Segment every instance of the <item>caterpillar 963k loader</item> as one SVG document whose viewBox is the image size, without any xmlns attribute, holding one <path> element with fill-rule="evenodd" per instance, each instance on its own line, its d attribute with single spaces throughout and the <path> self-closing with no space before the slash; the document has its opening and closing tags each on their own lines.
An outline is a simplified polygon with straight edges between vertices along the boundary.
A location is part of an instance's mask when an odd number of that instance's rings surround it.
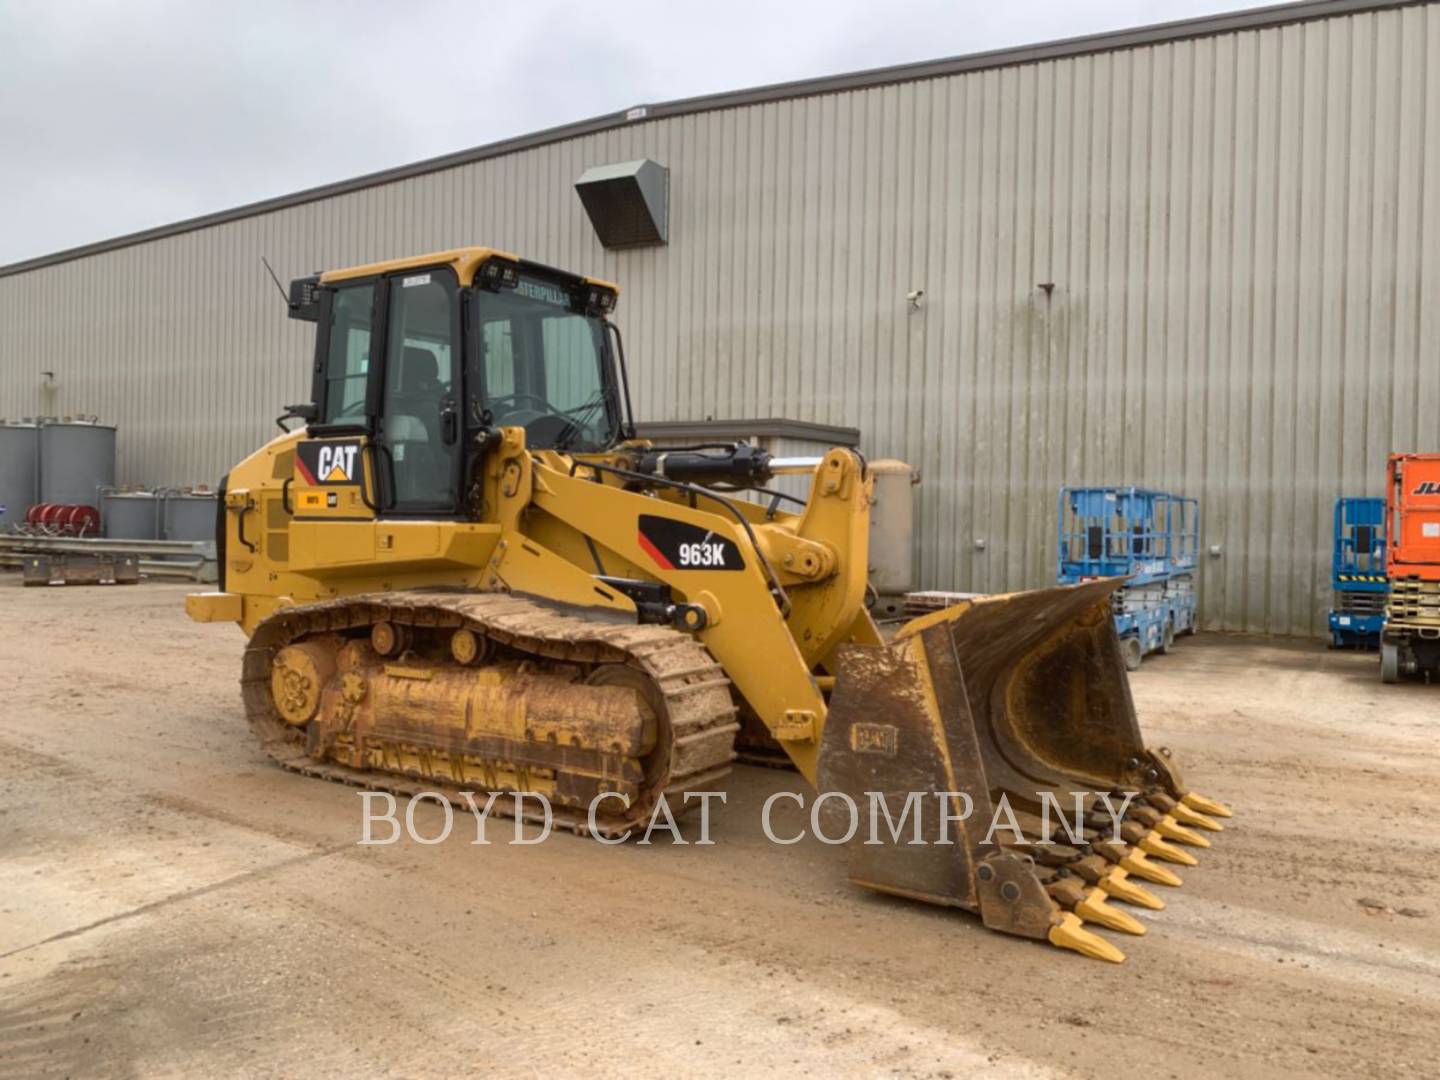
<svg viewBox="0 0 1440 1080">
<path fill-rule="evenodd" d="M 862 456 L 842 448 L 810 461 L 779 460 L 746 445 L 667 449 L 634 438 L 620 334 L 611 321 L 617 287 L 483 248 L 469 248 L 323 274 L 291 283 L 290 315 L 317 323 L 312 401 L 283 416 L 304 421 L 234 467 L 223 483 L 219 527 L 221 590 L 187 598 L 193 619 L 237 622 L 248 636 L 241 681 L 250 725 L 277 761 L 303 773 L 396 792 L 497 793 L 497 811 L 516 813 L 519 792 L 544 794 L 562 824 L 615 836 L 648 819 L 661 797 L 678 813 L 686 792 L 712 789 L 729 770 L 741 724 L 754 729 L 813 785 L 869 806 L 880 792 L 896 811 L 916 792 L 917 832 L 893 843 L 850 842 L 851 878 L 865 886 L 978 913 L 989 927 L 1117 961 L 1122 953 L 1085 923 L 1140 934 L 1144 926 L 1108 899 L 1164 907 L 1138 880 L 1177 886 L 1180 878 L 1153 859 L 1194 863 L 1182 844 L 1203 848 L 1226 808 L 1187 791 L 1173 755 L 1142 743 L 1110 615 L 1111 581 L 974 600 L 911 622 L 887 645 L 866 610 L 871 475 Z M 1037 845 L 1049 797 L 1068 808 L 1080 790 L 1085 821 L 1064 843 Z M 810 474 L 809 498 L 785 511 L 765 485 L 775 475 Z M 1133 796 L 1114 830 L 1101 795 Z M 1003 800 L 1018 828 L 987 835 Z"/>
</svg>

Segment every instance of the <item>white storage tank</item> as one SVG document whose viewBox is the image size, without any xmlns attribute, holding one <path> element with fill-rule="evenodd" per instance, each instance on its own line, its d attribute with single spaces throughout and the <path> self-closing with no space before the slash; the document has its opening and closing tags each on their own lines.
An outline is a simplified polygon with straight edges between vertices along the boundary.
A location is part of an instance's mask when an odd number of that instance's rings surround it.
<svg viewBox="0 0 1440 1080">
<path fill-rule="evenodd" d="M 899 460 L 882 459 L 870 463 L 869 469 L 874 478 L 874 500 L 870 514 L 869 579 L 879 598 L 871 612 L 878 618 L 893 617 L 903 613 L 903 594 L 915 590 L 914 567 L 914 487 L 919 481 L 918 472 L 909 464 Z"/>
<path fill-rule="evenodd" d="M 38 427 L 31 421 L 13 422 L 0 421 L 0 532 L 6 531 L 12 526 L 22 523 L 27 509 L 38 501 Z"/>
<path fill-rule="evenodd" d="M 116 430 L 114 426 L 98 424 L 94 419 L 43 419 L 39 429 L 39 503 L 79 504 L 98 508 L 101 490 L 115 486 Z"/>
</svg>

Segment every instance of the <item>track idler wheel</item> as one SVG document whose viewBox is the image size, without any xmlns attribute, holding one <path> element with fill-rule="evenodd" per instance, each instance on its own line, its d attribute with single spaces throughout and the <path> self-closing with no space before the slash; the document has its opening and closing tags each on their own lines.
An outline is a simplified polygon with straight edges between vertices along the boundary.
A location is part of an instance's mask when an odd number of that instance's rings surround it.
<svg viewBox="0 0 1440 1080">
<path fill-rule="evenodd" d="M 284 721 L 294 726 L 303 726 L 313 719 L 319 707 L 322 691 L 334 673 L 340 640 L 327 637 L 288 645 L 277 651 L 272 664 L 271 691 L 275 706 Z"/>
</svg>

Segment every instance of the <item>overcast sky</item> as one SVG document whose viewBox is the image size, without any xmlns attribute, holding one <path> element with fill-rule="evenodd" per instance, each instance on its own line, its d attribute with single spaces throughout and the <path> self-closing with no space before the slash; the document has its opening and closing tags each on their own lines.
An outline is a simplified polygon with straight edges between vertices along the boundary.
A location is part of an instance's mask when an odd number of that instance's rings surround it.
<svg viewBox="0 0 1440 1080">
<path fill-rule="evenodd" d="M 444 2 L 293 2 L 0 0 L 0 265 L 638 104 L 1124 28 L 1257 5 L 1223 0 L 923 0 L 712 0 L 708 3 Z"/>
</svg>

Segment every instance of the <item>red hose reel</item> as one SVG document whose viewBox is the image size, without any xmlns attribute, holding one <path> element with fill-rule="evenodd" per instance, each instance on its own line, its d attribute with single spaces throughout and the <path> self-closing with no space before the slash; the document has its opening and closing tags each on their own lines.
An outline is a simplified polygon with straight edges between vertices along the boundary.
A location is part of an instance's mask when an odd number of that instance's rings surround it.
<svg viewBox="0 0 1440 1080">
<path fill-rule="evenodd" d="M 100 512 L 90 505 L 43 503 L 31 506 L 26 512 L 25 525 L 38 527 L 53 534 L 80 536 L 98 535 L 100 523 Z"/>
</svg>

